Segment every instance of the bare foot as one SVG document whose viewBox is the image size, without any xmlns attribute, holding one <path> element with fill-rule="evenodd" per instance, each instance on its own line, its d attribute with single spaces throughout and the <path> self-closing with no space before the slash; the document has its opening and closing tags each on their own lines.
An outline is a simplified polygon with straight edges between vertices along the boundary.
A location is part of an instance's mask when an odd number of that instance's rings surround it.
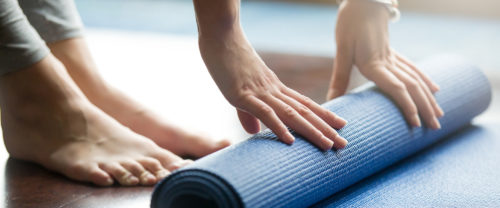
<svg viewBox="0 0 500 208">
<path fill-rule="evenodd" d="M 63 174 L 70 178 L 81 181 L 93 182 L 98 185 L 107 186 L 116 181 L 123 185 L 152 185 L 176 169 L 191 162 L 184 160 L 170 152 L 158 146 L 150 140 L 131 131 L 103 112 L 89 102 L 71 79 L 62 65 L 50 54 L 38 63 L 26 69 L 5 75 L 0 77 L 0 106 L 2 110 L 1 118 L 5 144 L 7 149 L 12 157 L 37 163 L 47 168 Z"/>
<path fill-rule="evenodd" d="M 114 118 L 122 124 L 128 127 L 137 133 L 149 138 L 161 147 L 169 150 L 178 155 L 198 158 L 216 151 L 230 145 L 229 140 L 223 140 L 217 141 L 198 134 L 192 133 L 168 123 L 153 112 L 152 112 L 117 89 L 107 84 L 99 74 L 84 40 L 79 38 L 60 41 L 55 43 L 49 44 L 49 46 L 56 57 L 64 64 L 70 75 L 90 101 L 106 113 Z"/>
</svg>

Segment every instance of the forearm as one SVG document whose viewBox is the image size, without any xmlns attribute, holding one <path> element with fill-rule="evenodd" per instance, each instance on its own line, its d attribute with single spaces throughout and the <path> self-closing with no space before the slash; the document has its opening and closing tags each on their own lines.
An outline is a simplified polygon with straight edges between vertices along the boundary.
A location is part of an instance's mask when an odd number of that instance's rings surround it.
<svg viewBox="0 0 500 208">
<path fill-rule="evenodd" d="M 205 0 L 193 0 L 195 9 L 199 35 L 199 39 L 217 39 L 221 40 L 225 39 L 229 36 L 242 35 L 239 16 L 240 2 L 239 0 L 213 0 L 209 1 Z"/>
</svg>

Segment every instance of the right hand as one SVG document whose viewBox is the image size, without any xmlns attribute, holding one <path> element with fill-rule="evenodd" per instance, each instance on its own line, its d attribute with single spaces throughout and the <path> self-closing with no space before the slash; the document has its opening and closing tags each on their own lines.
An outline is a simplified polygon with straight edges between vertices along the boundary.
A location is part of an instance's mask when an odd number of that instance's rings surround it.
<svg viewBox="0 0 500 208">
<path fill-rule="evenodd" d="M 296 131 L 322 150 L 328 150 L 332 148 L 344 148 L 348 142 L 338 134 L 335 129 L 340 129 L 346 125 L 346 121 L 308 98 L 285 86 L 277 77 L 264 63 L 247 41 L 242 32 L 236 32 L 223 38 L 215 38 L 207 39 L 200 37 L 199 43 L 202 56 L 211 75 L 221 91 L 229 102 L 237 108 L 238 116 L 244 129 L 250 133 L 256 133 L 260 131 L 259 119 L 276 134 L 281 141 L 290 144 L 294 142 L 294 138 L 286 126 Z"/>
</svg>

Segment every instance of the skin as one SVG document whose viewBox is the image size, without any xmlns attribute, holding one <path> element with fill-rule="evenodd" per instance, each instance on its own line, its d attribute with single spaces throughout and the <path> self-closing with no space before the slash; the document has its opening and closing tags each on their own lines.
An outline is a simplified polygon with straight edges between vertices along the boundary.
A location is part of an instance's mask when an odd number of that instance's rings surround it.
<svg viewBox="0 0 500 208">
<path fill-rule="evenodd" d="M 49 43 L 52 53 L 37 63 L 24 69 L 0 77 L 0 101 L 2 125 L 6 147 L 12 157 L 34 162 L 76 180 L 106 186 L 117 182 L 123 185 L 152 185 L 174 170 L 190 163 L 177 155 L 203 156 L 229 145 L 227 140 L 215 142 L 173 126 L 105 82 L 100 76 L 82 37 Z M 260 132 L 260 122 L 265 123 L 284 143 L 291 144 L 294 140 L 286 126 L 301 134 L 322 150 L 345 147 L 348 142 L 335 131 L 346 125 L 346 121 L 295 91 L 283 85 L 257 54 L 246 38 L 239 22 L 239 0 L 194 0 L 198 23 L 200 51 L 210 73 L 227 100 L 235 107 L 242 125 L 250 133 Z M 337 53 L 331 87 L 328 97 L 333 98 L 344 94 L 352 65 L 356 65 L 365 76 L 376 83 L 396 100 L 412 125 L 419 126 L 418 112 L 429 126 L 439 129 L 439 123 L 436 118 L 443 115 L 432 94 L 439 88 L 409 61 L 390 48 L 388 43 L 387 26 L 388 15 L 380 5 L 352 0 L 341 5 L 337 26 Z"/>
<path fill-rule="evenodd" d="M 325 109 L 310 99 L 285 86 L 265 64 L 252 47 L 246 38 L 240 24 L 239 13 L 240 2 L 236 0 L 215 0 L 211 1 L 199 0 L 194 0 L 199 32 L 199 46 L 202 57 L 212 77 L 227 100 L 237 109 L 237 113 L 241 123 L 245 130 L 250 133 L 256 133 L 260 131 L 260 121 L 272 130 L 280 140 L 287 144 L 293 144 L 294 138 L 288 130 L 287 126 L 304 136 L 312 143 L 322 150 L 328 150 L 332 148 L 343 148 L 348 142 L 335 131 L 346 125 L 346 121 L 333 113 Z"/>
<path fill-rule="evenodd" d="M 410 125 L 417 127 L 421 126 L 420 116 L 428 127 L 435 129 L 441 128 L 438 118 L 443 116 L 444 112 L 437 103 L 433 95 L 440 87 L 435 83 L 411 62 L 389 46 L 388 23 L 390 17 L 383 5 L 369 1 L 359 0 L 347 0 L 340 5 L 336 29 L 337 55 L 335 60 L 330 87 L 327 96 L 328 100 L 345 94 L 352 68 L 355 65 L 365 77 L 375 83 L 386 93 L 391 96 L 400 107 Z"/>
<path fill-rule="evenodd" d="M 177 155 L 185 157 L 198 158 L 216 151 L 230 145 L 229 139 L 217 140 L 193 133 L 167 122 L 156 114 L 141 104 L 137 102 L 118 89 L 108 84 L 99 73 L 98 69 L 89 51 L 87 44 L 83 38 L 73 38 L 48 44 L 53 54 L 63 63 L 71 77 L 85 95 L 93 104 L 125 126 L 137 133 L 146 137 L 154 141 L 159 146 L 172 152 Z"/>
<path fill-rule="evenodd" d="M 111 185 L 115 181 L 123 185 L 152 185 L 172 171 L 191 162 L 183 159 L 172 153 L 156 145 L 153 141 L 133 132 L 119 123 L 90 102 L 71 79 L 64 67 L 52 54 L 34 65 L 22 70 L 5 75 L 0 77 L 0 102 L 3 134 L 6 147 L 12 157 L 37 163 L 49 169 L 60 173 L 74 180 L 90 182 L 104 186 Z"/>
</svg>

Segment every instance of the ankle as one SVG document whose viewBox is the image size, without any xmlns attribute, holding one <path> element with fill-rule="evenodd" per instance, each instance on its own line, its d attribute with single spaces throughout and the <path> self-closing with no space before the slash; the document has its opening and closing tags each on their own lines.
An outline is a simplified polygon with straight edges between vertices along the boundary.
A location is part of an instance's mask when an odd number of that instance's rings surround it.
<svg viewBox="0 0 500 208">
<path fill-rule="evenodd" d="M 39 62 L 27 68 L 0 77 L 0 105 L 4 113 L 15 112 L 15 117 L 35 117 L 44 111 L 51 109 L 57 109 L 64 110 L 70 108 L 74 108 L 85 99 L 83 95 L 72 81 L 65 71 L 64 66 L 56 60 L 53 56 L 50 55 Z"/>
</svg>

